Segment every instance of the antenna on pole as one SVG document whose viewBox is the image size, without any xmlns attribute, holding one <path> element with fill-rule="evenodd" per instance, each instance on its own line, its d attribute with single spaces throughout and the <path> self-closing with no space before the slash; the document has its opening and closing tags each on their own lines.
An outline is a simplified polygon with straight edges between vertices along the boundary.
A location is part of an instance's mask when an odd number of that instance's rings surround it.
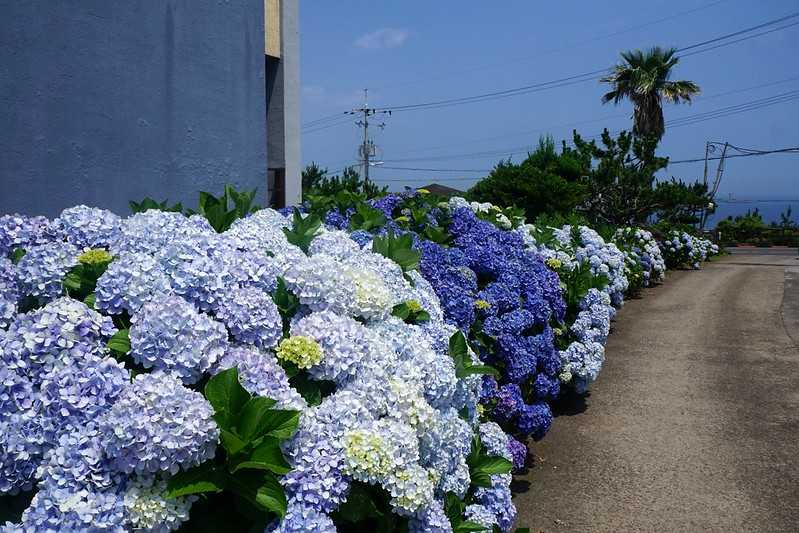
<svg viewBox="0 0 799 533">
<path fill-rule="evenodd" d="M 370 167 L 377 164 L 371 161 L 377 155 L 377 148 L 373 141 L 369 135 L 370 117 L 379 114 L 386 114 L 391 115 L 391 110 L 378 110 L 374 108 L 370 108 L 368 102 L 368 89 L 364 88 L 364 102 L 363 107 L 354 109 L 348 113 L 354 115 L 358 115 L 362 117 L 354 124 L 361 127 L 363 131 L 362 141 L 358 149 L 358 155 L 362 168 L 362 173 L 365 182 L 369 182 Z M 375 125 L 382 129 L 387 125 L 383 122 Z"/>
</svg>

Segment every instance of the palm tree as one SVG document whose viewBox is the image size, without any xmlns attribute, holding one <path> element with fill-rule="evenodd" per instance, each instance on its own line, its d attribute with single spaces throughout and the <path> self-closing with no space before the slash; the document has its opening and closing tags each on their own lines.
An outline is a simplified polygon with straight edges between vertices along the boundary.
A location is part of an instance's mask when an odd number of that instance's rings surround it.
<svg viewBox="0 0 799 533">
<path fill-rule="evenodd" d="M 699 86 L 691 81 L 669 81 L 673 68 L 679 61 L 674 48 L 666 49 L 654 47 L 644 53 L 640 50 L 622 52 L 623 62 L 615 66 L 612 73 L 604 77 L 599 81 L 612 84 L 614 89 L 602 96 L 603 104 L 612 101 L 617 104 L 627 97 L 634 105 L 634 123 L 633 132 L 640 136 L 651 136 L 661 139 L 665 130 L 662 106 L 662 99 L 677 104 L 683 101 L 691 103 L 691 98 L 700 92 Z"/>
</svg>

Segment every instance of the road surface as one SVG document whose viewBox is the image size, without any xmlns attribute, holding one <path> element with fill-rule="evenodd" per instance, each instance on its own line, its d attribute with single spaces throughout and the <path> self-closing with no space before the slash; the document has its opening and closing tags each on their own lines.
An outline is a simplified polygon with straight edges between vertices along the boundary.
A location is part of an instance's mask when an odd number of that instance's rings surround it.
<svg viewBox="0 0 799 533">
<path fill-rule="evenodd" d="M 775 531 L 799 531 L 799 264 L 795 251 L 778 253 L 748 250 L 706 264 L 701 271 L 671 271 L 663 285 L 645 291 L 642 298 L 629 301 L 618 314 L 608 344 L 604 369 L 587 398 L 561 403 L 554 425 L 544 440 L 531 446 L 533 457 L 529 471 L 515 480 L 518 525 L 545 532 L 634 531 Z"/>
</svg>

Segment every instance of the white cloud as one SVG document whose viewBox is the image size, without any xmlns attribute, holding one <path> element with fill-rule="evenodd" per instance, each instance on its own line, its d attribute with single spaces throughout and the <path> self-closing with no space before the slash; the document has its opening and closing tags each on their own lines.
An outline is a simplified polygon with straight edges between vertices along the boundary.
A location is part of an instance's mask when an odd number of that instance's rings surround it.
<svg viewBox="0 0 799 533">
<path fill-rule="evenodd" d="M 407 40 L 409 35 L 408 31 L 404 29 L 388 28 L 382 28 L 366 34 L 360 37 L 355 41 L 355 45 L 361 48 L 370 49 L 395 48 L 403 45 Z"/>
</svg>

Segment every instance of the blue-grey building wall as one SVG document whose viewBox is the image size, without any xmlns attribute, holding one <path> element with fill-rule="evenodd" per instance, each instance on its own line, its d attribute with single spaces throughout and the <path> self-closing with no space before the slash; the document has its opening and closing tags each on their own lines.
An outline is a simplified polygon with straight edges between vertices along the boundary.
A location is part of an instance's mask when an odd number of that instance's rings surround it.
<svg viewBox="0 0 799 533">
<path fill-rule="evenodd" d="M 148 196 L 195 205 L 198 190 L 219 191 L 226 182 L 247 188 L 258 187 L 260 203 L 266 198 L 266 106 L 264 72 L 264 0 L 0 0 L 0 213 L 17 212 L 53 216 L 65 207 L 80 203 L 105 207 L 120 213 L 128 213 L 127 201 Z"/>
</svg>

